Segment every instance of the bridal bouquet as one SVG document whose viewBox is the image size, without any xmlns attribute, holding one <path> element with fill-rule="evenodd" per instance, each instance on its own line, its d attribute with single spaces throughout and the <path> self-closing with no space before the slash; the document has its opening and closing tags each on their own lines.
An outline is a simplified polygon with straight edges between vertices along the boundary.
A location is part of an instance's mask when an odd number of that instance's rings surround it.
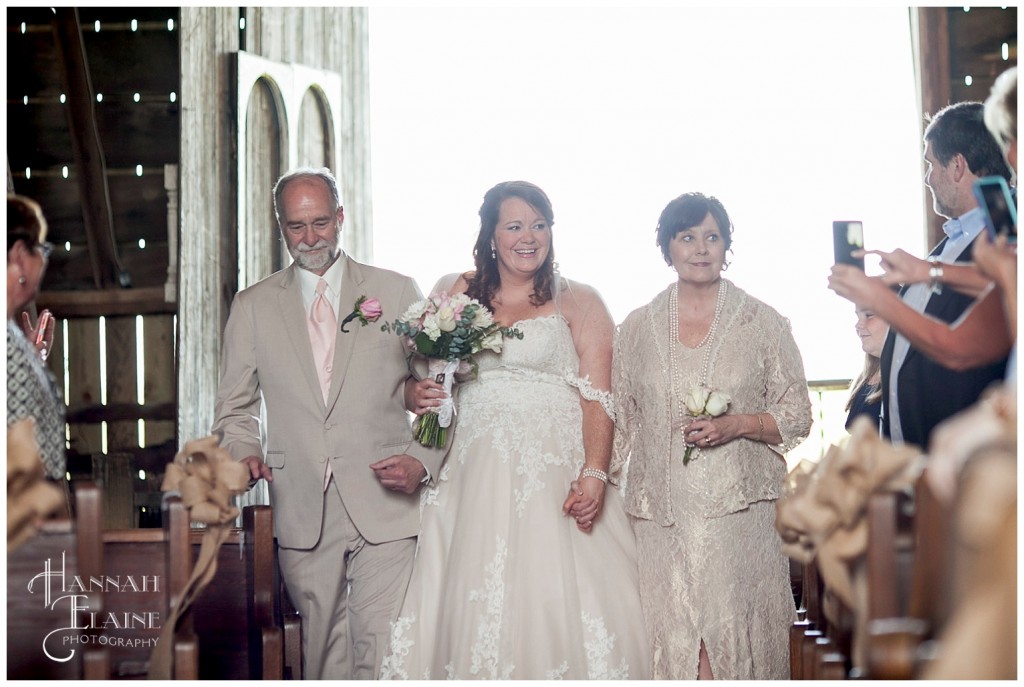
<svg viewBox="0 0 1024 687">
<path fill-rule="evenodd" d="M 698 386 L 690 389 L 685 401 L 687 412 L 696 418 L 703 416 L 717 417 L 725 413 L 731 401 L 731 396 L 722 392 L 712 390 Z M 683 464 L 688 465 L 692 451 L 696 446 L 688 445 L 684 453 Z"/>
<path fill-rule="evenodd" d="M 523 337 L 518 329 L 503 327 L 495 321 L 491 312 L 478 301 L 463 294 L 450 295 L 446 292 L 439 292 L 411 305 L 403 315 L 392 324 L 384 324 L 382 328 L 402 336 L 411 352 L 427 358 L 430 375 L 439 383 L 443 384 L 447 395 L 440 407 L 417 418 L 414 428 L 414 436 L 421 445 L 438 447 L 445 446 L 454 409 L 451 393 L 454 375 L 477 371 L 477 364 L 473 356 L 483 350 L 501 351 L 505 336 Z"/>
</svg>

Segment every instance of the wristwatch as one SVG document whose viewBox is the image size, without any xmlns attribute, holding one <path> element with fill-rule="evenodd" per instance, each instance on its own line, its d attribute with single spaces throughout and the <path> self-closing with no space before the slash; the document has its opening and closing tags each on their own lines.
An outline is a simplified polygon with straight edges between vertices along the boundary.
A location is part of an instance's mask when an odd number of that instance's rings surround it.
<svg viewBox="0 0 1024 687">
<path fill-rule="evenodd" d="M 932 257 L 928 259 L 931 266 L 929 270 L 929 286 L 933 294 L 942 294 L 943 262 L 937 257 Z"/>
</svg>

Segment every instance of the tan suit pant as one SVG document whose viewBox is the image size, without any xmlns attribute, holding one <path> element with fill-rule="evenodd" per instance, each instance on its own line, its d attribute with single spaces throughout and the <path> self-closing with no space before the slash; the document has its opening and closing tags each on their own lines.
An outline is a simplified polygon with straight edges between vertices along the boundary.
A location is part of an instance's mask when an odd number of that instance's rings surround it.
<svg viewBox="0 0 1024 687">
<path fill-rule="evenodd" d="M 397 616 L 410 579 L 415 552 L 415 537 L 375 545 L 366 542 L 351 521 L 333 479 L 324 494 L 324 513 L 320 541 L 310 550 L 280 548 L 279 556 L 282 573 L 290 598 L 302 617 L 304 672 L 305 679 L 377 679 L 389 637 L 391 624 Z"/>
</svg>

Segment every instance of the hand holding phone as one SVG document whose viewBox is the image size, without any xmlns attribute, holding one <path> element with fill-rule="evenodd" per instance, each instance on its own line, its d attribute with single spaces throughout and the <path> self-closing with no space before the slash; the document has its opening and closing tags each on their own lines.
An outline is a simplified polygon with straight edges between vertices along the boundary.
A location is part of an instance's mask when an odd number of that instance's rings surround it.
<svg viewBox="0 0 1024 687">
<path fill-rule="evenodd" d="M 976 180 L 972 189 L 985 218 L 986 227 L 990 238 L 993 242 L 998 235 L 1005 235 L 1009 242 L 1015 243 L 1017 234 L 1017 222 L 1015 202 L 1004 178 L 999 176 L 989 176 Z"/>
<path fill-rule="evenodd" d="M 38 319 L 35 343 L 37 347 L 44 342 L 47 328 L 53 318 L 52 314 L 48 309 L 44 309 L 40 314 Z"/>
<path fill-rule="evenodd" d="M 47 308 L 39 313 L 35 330 L 32 330 L 28 312 L 22 312 L 22 327 L 25 332 L 27 337 L 31 337 L 35 347 L 44 363 L 47 359 L 52 349 L 55 325 L 55 321 L 52 314 Z"/>
<path fill-rule="evenodd" d="M 865 268 L 864 256 L 854 257 L 852 252 L 864 249 L 863 226 L 862 221 L 833 221 L 834 256 L 836 264 L 845 264 L 854 266 L 864 272 Z"/>
</svg>

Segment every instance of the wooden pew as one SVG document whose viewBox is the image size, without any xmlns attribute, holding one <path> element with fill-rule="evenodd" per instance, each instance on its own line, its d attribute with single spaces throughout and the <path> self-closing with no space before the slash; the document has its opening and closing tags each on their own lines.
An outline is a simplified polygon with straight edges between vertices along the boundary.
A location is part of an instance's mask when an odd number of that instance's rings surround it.
<svg viewBox="0 0 1024 687">
<path fill-rule="evenodd" d="M 855 620 L 854 614 L 838 595 L 833 592 L 823 582 L 819 592 L 821 600 L 823 618 L 821 624 L 824 636 L 815 641 L 815 651 L 810 657 L 810 664 L 803 668 L 805 679 L 820 680 L 836 680 L 847 679 L 852 671 L 852 642 Z"/>
<path fill-rule="evenodd" d="M 835 680 L 846 679 L 849 667 L 849 628 L 846 623 L 836 624 L 829 621 L 824 609 L 826 601 L 827 590 L 815 561 L 803 565 L 803 594 L 797 620 L 790 628 L 790 671 L 792 680 Z"/>
<path fill-rule="evenodd" d="M 276 565 L 273 532 L 272 509 L 268 506 L 248 506 L 243 509 L 243 529 L 234 529 L 218 552 L 217 570 L 213 579 L 193 604 L 189 613 L 199 647 L 199 678 L 204 679 L 285 679 L 285 638 L 278 595 L 279 584 Z M 204 531 L 194 528 L 191 535 L 193 558 L 197 555 Z"/>
<path fill-rule="evenodd" d="M 798 617 L 790 629 L 790 676 L 792 680 L 813 679 L 808 670 L 805 675 L 804 665 L 805 647 L 814 643 L 818 637 L 822 636 L 822 616 L 819 602 L 821 586 L 814 561 L 800 564 L 802 569 L 801 582 L 801 602 L 798 611 Z"/>
<path fill-rule="evenodd" d="M 110 677 L 114 679 L 143 679 L 148 675 L 150 656 L 168 616 L 171 605 L 179 600 L 192 570 L 188 514 L 178 495 L 165 498 L 162 508 L 163 529 L 139 529 L 109 530 L 103 533 L 103 552 L 105 575 L 125 581 L 130 578 L 134 583 L 106 594 L 106 610 L 117 618 L 130 619 L 131 628 L 108 627 L 104 629 L 111 656 Z M 174 639 L 173 666 L 175 679 L 198 679 L 197 645 L 189 624 L 183 623 Z"/>
<path fill-rule="evenodd" d="M 913 493 L 883 492 L 872 495 L 868 510 L 869 539 L 867 557 L 868 590 L 866 667 L 864 678 L 914 680 L 927 656 L 926 642 L 934 637 L 948 613 L 948 565 L 949 517 L 930 491 L 926 469 L 915 483 Z"/>
<path fill-rule="evenodd" d="M 275 557 L 274 561 L 275 589 L 275 613 L 280 612 L 284 634 L 284 648 L 285 654 L 284 679 L 303 680 L 302 634 L 301 617 L 289 597 L 280 573 L 276 540 L 275 541 Z"/>
<path fill-rule="evenodd" d="M 77 588 L 76 578 L 87 581 L 102 574 L 101 553 L 102 507 L 100 490 L 93 482 L 80 482 L 74 490 L 74 521 L 66 518 L 45 521 L 38 534 L 7 555 L 7 679 L 104 679 L 109 671 L 107 649 L 97 641 L 97 632 L 89 626 L 89 613 L 102 613 L 104 599 L 100 594 L 82 595 Z M 75 595 L 74 603 L 81 610 L 72 611 L 70 594 Z M 44 571 L 49 571 L 49 577 L 41 576 Z"/>
<path fill-rule="evenodd" d="M 791 575 L 791 584 L 795 591 L 799 583 L 799 595 L 797 603 L 797 620 L 791 625 L 789 635 L 790 657 L 790 680 L 803 680 L 802 645 L 807 631 L 818 629 L 810 616 L 813 612 L 813 603 L 809 598 L 809 589 L 813 582 L 808 577 L 814 573 L 808 570 L 813 564 L 806 564 L 790 559 Z"/>
</svg>

